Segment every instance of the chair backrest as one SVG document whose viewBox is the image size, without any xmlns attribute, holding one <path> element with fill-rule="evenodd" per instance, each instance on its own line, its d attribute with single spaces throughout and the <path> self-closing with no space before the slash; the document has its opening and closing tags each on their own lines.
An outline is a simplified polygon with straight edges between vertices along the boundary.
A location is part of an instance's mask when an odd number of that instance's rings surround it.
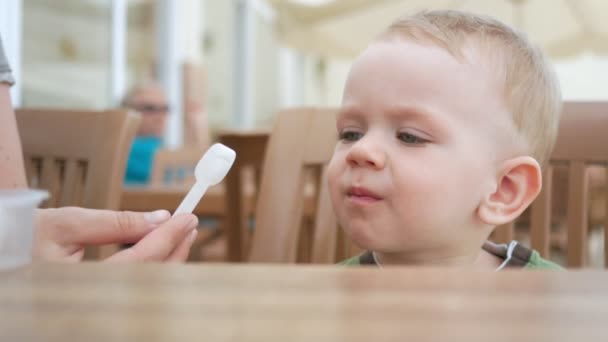
<svg viewBox="0 0 608 342">
<path fill-rule="evenodd" d="M 152 172 L 150 180 L 150 185 L 157 186 L 190 186 L 195 183 L 194 170 L 205 150 L 201 147 L 188 147 L 176 150 L 160 149 L 155 153 Z"/>
<path fill-rule="evenodd" d="M 141 120 L 140 115 L 119 110 L 107 111 L 84 111 L 49 109 L 18 109 L 15 113 L 22 143 L 29 186 L 48 190 L 51 198 L 42 205 L 46 207 L 79 206 L 100 209 L 119 209 L 126 162 L 131 145 Z"/>
<path fill-rule="evenodd" d="M 335 124 L 337 109 L 298 108 L 284 111 L 279 114 L 267 146 L 257 204 L 255 230 L 249 258 L 249 262 L 274 262 L 293 263 L 298 262 L 333 263 L 355 253 L 338 228 L 330 203 L 325 176 L 325 169 L 332 155 L 337 139 Z M 311 196 L 310 185 L 315 188 L 312 192 L 314 209 L 312 218 L 306 216 L 306 198 Z"/>
<path fill-rule="evenodd" d="M 251 245 L 249 223 L 254 211 L 261 179 L 261 171 L 268 142 L 270 130 L 259 128 L 258 129 L 236 130 L 225 130 L 219 133 L 217 140 L 235 150 L 237 157 L 231 170 L 226 177 L 226 202 L 227 214 L 225 220 L 225 228 L 227 244 L 227 260 L 233 262 L 244 261 Z"/>
<path fill-rule="evenodd" d="M 565 104 L 557 142 L 552 154 L 550 167 L 545 172 L 544 192 L 534 204 L 531 211 L 531 228 L 532 246 L 544 253 L 548 254 L 551 204 L 551 193 L 555 185 L 552 181 L 552 170 L 561 164 L 568 168 L 568 194 L 566 210 L 567 220 L 567 267 L 582 267 L 586 265 L 588 231 L 589 183 L 587 169 L 592 165 L 608 166 L 608 102 L 570 102 Z M 605 234 L 604 249 L 605 264 L 608 268 L 608 234 Z M 608 226 L 608 215 L 604 221 L 604 232 Z"/>
<path fill-rule="evenodd" d="M 551 208 L 557 201 L 553 198 L 556 193 L 567 194 L 566 214 L 567 234 L 567 267 L 582 267 L 586 265 L 588 235 L 589 189 L 588 170 L 589 166 L 596 165 L 604 167 L 608 166 L 608 102 L 565 102 L 557 141 L 552 153 L 550 162 L 543 175 L 543 189 L 530 208 L 530 224 L 531 246 L 539 251 L 543 257 L 549 257 L 552 217 L 552 212 L 561 208 Z M 557 168 L 567 168 L 567 191 L 559 191 L 563 184 L 556 184 L 554 175 Z M 513 235 L 513 223 L 500 228 L 499 240 L 509 240 Z M 608 234 L 604 234 L 604 258 L 606 267 L 608 267 Z M 608 215 L 605 216 L 603 225 L 605 233 L 608 226 Z"/>
</svg>

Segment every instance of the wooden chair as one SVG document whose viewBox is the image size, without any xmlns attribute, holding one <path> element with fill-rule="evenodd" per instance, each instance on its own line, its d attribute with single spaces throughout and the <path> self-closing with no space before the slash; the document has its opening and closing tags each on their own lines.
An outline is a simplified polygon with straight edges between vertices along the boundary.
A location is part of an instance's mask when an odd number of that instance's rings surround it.
<svg viewBox="0 0 608 342">
<path fill-rule="evenodd" d="M 204 146 L 190 146 L 175 150 L 161 149 L 155 153 L 149 188 L 148 191 L 160 191 L 170 189 L 182 189 L 183 195 L 178 199 L 181 201 L 191 186 L 195 183 L 194 170 L 199 160 L 206 150 Z M 219 238 L 223 232 L 223 222 L 226 218 L 224 207 L 216 205 L 208 206 L 206 205 L 219 202 L 223 205 L 225 196 L 225 187 L 223 183 L 208 189 L 203 201 L 196 207 L 193 213 L 200 216 L 211 217 L 217 220 L 217 229 L 201 229 L 191 248 L 191 253 L 189 261 L 200 261 L 200 253 Z M 168 207 L 164 202 L 154 200 L 155 196 L 151 194 L 146 198 L 159 208 L 164 208 L 172 211 L 177 207 L 178 203 Z M 212 253 L 211 258 L 215 260 L 224 260 L 225 251 L 221 250 Z"/>
<path fill-rule="evenodd" d="M 97 209 L 119 209 L 120 199 L 126 163 L 131 144 L 141 119 L 139 115 L 122 111 L 82 111 L 47 109 L 17 109 L 16 116 L 23 149 L 28 182 L 31 187 L 44 189 L 50 192 L 49 199 L 41 207 L 78 206 Z"/>
<path fill-rule="evenodd" d="M 226 177 L 226 207 L 228 211 L 225 219 L 227 246 L 227 260 L 233 262 L 241 262 L 245 260 L 249 250 L 250 240 L 249 222 L 252 217 L 255 206 L 256 193 L 259 188 L 262 168 L 270 131 L 266 129 L 256 129 L 252 130 L 224 130 L 218 135 L 218 140 L 236 151 L 237 157 L 231 170 Z"/>
<path fill-rule="evenodd" d="M 145 211 L 158 209 L 175 210 L 187 193 L 195 181 L 194 174 L 194 168 L 205 151 L 204 147 L 189 147 L 176 150 L 161 149 L 155 153 L 150 179 L 150 184 L 142 185 L 128 185 L 123 188 L 121 207 L 122 210 Z M 202 216 L 223 217 L 225 213 L 225 205 L 224 201 L 225 191 L 222 184 L 209 188 L 202 200 L 193 211 L 194 215 Z"/>
<path fill-rule="evenodd" d="M 30 186 L 46 189 L 50 194 L 50 198 L 42 205 L 46 207 L 79 206 L 100 209 L 118 209 L 126 162 L 131 144 L 141 119 L 138 115 L 121 111 L 104 111 L 100 112 L 47 109 L 17 109 L 16 116 L 24 153 L 27 176 Z"/>
<path fill-rule="evenodd" d="M 150 186 L 190 186 L 195 183 L 194 173 L 194 169 L 196 165 L 205 151 L 202 147 L 189 147 L 176 150 L 161 149 L 155 153 L 152 171 L 150 181 Z"/>
<path fill-rule="evenodd" d="M 544 172 L 543 189 L 540 195 L 533 203 L 530 210 L 530 224 L 531 246 L 539 251 L 543 257 L 549 257 L 550 251 L 552 216 L 552 194 L 556 186 L 564 186 L 553 181 L 554 170 L 559 167 L 567 167 L 568 175 L 567 202 L 566 208 L 567 240 L 567 266 L 576 268 L 586 266 L 587 260 L 589 190 L 588 167 L 592 165 L 608 166 L 608 102 L 566 102 L 564 106 L 563 113 L 556 145 L 551 156 L 550 164 Z M 510 240 L 514 235 L 513 231 L 514 223 L 501 227 L 497 235 L 498 240 Z M 608 235 L 606 231 L 608 216 L 604 218 L 604 264 L 608 268 Z"/>
<path fill-rule="evenodd" d="M 255 215 L 256 222 L 249 258 L 249 262 L 270 262 L 293 263 L 297 262 L 334 263 L 356 253 L 337 225 L 331 206 L 325 178 L 325 168 L 331 157 L 337 140 L 335 129 L 336 109 L 297 108 L 285 111 L 279 114 L 268 143 Z M 306 218 L 305 194 L 308 180 L 312 178 L 315 183 L 314 202 L 314 217 L 310 219 Z"/>
</svg>

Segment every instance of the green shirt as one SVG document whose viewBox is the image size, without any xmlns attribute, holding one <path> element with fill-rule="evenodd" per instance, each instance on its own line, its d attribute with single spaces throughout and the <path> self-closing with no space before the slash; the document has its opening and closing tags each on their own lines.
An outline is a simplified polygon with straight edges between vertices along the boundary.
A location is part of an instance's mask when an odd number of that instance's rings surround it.
<svg viewBox="0 0 608 342">
<path fill-rule="evenodd" d="M 562 267 L 550 261 L 543 259 L 537 251 L 528 248 L 520 244 L 516 240 L 508 244 L 495 244 L 491 242 L 487 242 L 481 247 L 486 251 L 502 259 L 504 261 L 497 270 L 501 270 L 504 268 L 522 268 L 534 270 L 563 270 Z M 339 264 L 348 266 L 367 265 L 377 266 L 372 253 L 368 251 L 362 254 L 343 261 Z"/>
</svg>

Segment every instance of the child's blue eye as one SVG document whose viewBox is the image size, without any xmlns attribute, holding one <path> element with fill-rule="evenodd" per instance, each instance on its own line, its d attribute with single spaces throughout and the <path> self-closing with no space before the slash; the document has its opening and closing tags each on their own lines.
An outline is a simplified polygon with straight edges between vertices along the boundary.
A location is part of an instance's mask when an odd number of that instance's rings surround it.
<svg viewBox="0 0 608 342">
<path fill-rule="evenodd" d="M 362 133 L 354 131 L 343 131 L 345 132 L 341 132 L 339 136 L 340 140 L 352 142 L 359 140 L 363 135 Z"/>
<path fill-rule="evenodd" d="M 426 140 L 419 137 L 413 134 L 409 133 L 402 132 L 397 134 L 398 139 L 407 144 L 422 144 L 427 142 Z"/>
</svg>

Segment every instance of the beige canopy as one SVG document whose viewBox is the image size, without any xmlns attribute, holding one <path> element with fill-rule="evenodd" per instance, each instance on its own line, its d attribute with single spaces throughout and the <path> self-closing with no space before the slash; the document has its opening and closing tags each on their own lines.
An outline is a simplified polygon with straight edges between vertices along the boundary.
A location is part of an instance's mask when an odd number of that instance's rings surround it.
<svg viewBox="0 0 608 342">
<path fill-rule="evenodd" d="M 303 50 L 331 56 L 351 57 L 356 54 L 377 34 L 393 20 L 403 14 L 412 13 L 425 9 L 433 9 L 446 8 L 467 10 L 492 16 L 521 29 L 527 33 L 533 41 L 540 45 L 554 58 L 570 57 L 586 50 L 601 55 L 608 55 L 608 0 L 330 0 L 316 6 L 309 6 L 293 0 L 268 0 L 277 11 L 277 32 L 286 45 Z"/>
</svg>

